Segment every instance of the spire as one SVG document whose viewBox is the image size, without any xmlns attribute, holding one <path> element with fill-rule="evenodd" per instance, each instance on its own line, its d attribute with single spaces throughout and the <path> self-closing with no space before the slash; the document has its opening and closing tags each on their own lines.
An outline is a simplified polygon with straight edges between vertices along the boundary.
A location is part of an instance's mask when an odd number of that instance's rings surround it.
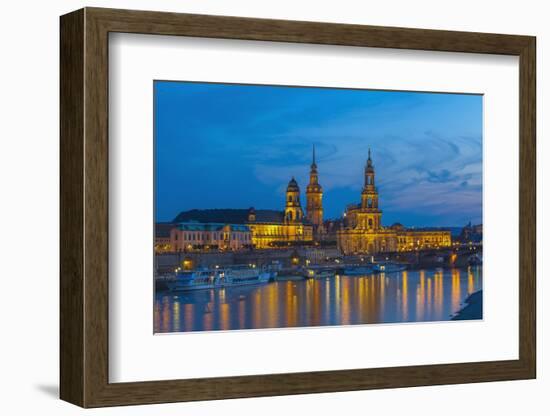
<svg viewBox="0 0 550 416">
<path fill-rule="evenodd" d="M 367 162 L 365 168 L 365 188 L 363 189 L 373 188 L 374 186 L 374 168 L 372 163 L 371 154 L 371 150 L 369 146 L 368 153 L 368 157 Z"/>
<path fill-rule="evenodd" d="M 315 145 L 313 142 L 312 147 L 312 162 L 310 168 L 309 182 L 306 188 L 306 213 L 307 219 L 313 224 L 315 231 L 322 223 L 323 212 L 322 203 L 322 188 L 318 181 L 318 175 L 316 162 Z"/>
<path fill-rule="evenodd" d="M 370 146 L 368 150 L 368 155 L 367 164 L 368 166 L 372 166 L 371 151 Z"/>
</svg>

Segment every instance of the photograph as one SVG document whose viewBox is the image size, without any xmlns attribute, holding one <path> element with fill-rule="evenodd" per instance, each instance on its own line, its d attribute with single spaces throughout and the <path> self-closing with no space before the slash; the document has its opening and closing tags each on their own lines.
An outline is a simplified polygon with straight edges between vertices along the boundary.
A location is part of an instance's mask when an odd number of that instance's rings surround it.
<svg viewBox="0 0 550 416">
<path fill-rule="evenodd" d="M 483 291 L 483 95 L 457 92 L 398 91 L 317 86 L 263 85 L 167 80 L 153 81 L 154 113 L 154 312 L 154 334 L 211 331 L 281 329 L 314 327 L 483 320 L 483 296 L 498 296 Z"/>
<path fill-rule="evenodd" d="M 184 9 L 143 5 L 137 10 L 93 7 L 41 13 L 41 37 L 32 31 L 14 44 L 29 69 L 48 49 L 43 40 L 51 37 L 52 55 L 59 57 L 45 73 L 55 81 L 32 83 L 32 102 L 54 95 L 60 105 L 38 106 L 40 118 L 30 116 L 20 82 L 7 83 L 19 98 L 6 101 L 23 110 L 7 143 L 22 147 L 25 164 L 8 152 L 8 181 L 25 201 L 12 205 L 25 216 L 3 215 L 14 228 L 5 235 L 28 241 L 21 224 L 35 227 L 36 208 L 47 217 L 41 192 L 58 198 L 50 204 L 56 220 L 42 222 L 53 240 L 33 263 L 53 265 L 57 284 L 38 274 L 39 296 L 23 305 L 17 291 L 21 266 L 33 258 L 24 243 L 10 242 L 20 258 L 5 263 L 15 266 L 7 309 L 26 313 L 25 319 L 7 319 L 18 328 L 40 321 L 16 347 L 41 339 L 40 365 L 14 365 L 8 376 L 32 381 L 36 395 L 59 398 L 58 409 L 150 407 L 188 406 L 192 413 L 215 406 L 229 414 L 251 402 L 250 414 L 281 414 L 280 401 L 289 411 L 319 409 L 330 415 L 347 408 L 385 412 L 426 415 L 426 394 L 440 402 L 432 408 L 463 412 L 465 388 L 473 408 L 488 413 L 516 408 L 505 388 L 528 398 L 519 404 L 535 413 L 548 383 L 540 383 L 540 287 L 541 236 L 549 235 L 540 222 L 541 154 L 537 141 L 537 101 L 541 96 L 541 46 L 549 29 L 539 8 L 517 7 L 492 20 L 495 7 L 477 10 L 474 24 L 456 13 L 426 13 L 427 8 L 390 7 L 362 10 L 335 4 L 331 12 L 294 3 L 290 9 L 255 10 L 251 7 Z M 45 177 L 46 169 L 31 169 L 27 186 L 11 183 L 25 172 L 22 166 L 36 167 L 50 161 L 55 185 L 31 187 Z M 27 387 L 13 397 L 13 407 L 37 402 Z M 58 128 L 48 128 L 42 117 L 53 119 Z M 41 45 L 34 54 L 25 44 Z"/>
</svg>

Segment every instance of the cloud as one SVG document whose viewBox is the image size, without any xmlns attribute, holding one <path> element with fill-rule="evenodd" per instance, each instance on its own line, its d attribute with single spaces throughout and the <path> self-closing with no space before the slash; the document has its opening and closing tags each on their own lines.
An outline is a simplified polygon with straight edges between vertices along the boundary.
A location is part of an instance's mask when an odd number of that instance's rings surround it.
<svg viewBox="0 0 550 416">
<path fill-rule="evenodd" d="M 159 176 L 169 189 L 185 186 L 190 192 L 201 193 L 212 178 L 233 176 L 247 186 L 248 198 L 265 198 L 266 193 L 283 194 L 290 177 L 295 176 L 303 192 L 307 184 L 311 157 L 311 146 L 315 143 L 320 182 L 325 192 L 325 203 L 333 209 L 326 216 L 340 215 L 344 206 L 359 200 L 364 180 L 364 170 L 368 149 L 372 149 L 377 184 L 384 210 L 407 213 L 411 211 L 451 217 L 481 210 L 482 178 L 481 99 L 459 94 L 432 94 L 287 88 L 209 86 L 204 89 L 198 84 L 193 84 L 193 100 L 169 101 L 170 108 L 183 108 L 171 116 L 159 118 L 164 146 L 158 152 L 164 163 L 159 163 Z M 219 190 L 219 200 L 235 198 L 234 190 L 228 190 L 226 194 Z M 196 172 L 191 182 L 186 182 L 188 175 L 178 174 L 187 170 Z M 266 198 L 253 203 L 259 205 L 268 203 Z M 328 201 L 332 194 L 343 200 Z"/>
<path fill-rule="evenodd" d="M 372 150 L 377 184 L 382 197 L 389 208 L 419 210 L 435 209 L 440 213 L 462 210 L 469 204 L 474 204 L 477 210 L 481 199 L 481 156 L 479 152 L 479 139 L 471 137 L 460 137 L 449 139 L 431 132 L 415 139 L 392 136 L 367 140 L 354 136 L 337 137 L 329 136 L 310 138 L 303 136 L 286 137 L 279 141 L 273 140 L 270 152 L 259 157 L 254 168 L 254 174 L 261 183 L 276 186 L 280 192 L 285 192 L 280 183 L 286 183 L 294 175 L 303 189 L 307 185 L 311 155 L 311 144 L 315 141 L 320 181 L 325 191 L 341 188 L 355 189 L 359 200 L 364 180 L 364 170 L 369 146 Z M 251 149 L 250 159 L 254 159 L 255 150 Z M 342 201 L 343 205 L 355 201 Z"/>
<path fill-rule="evenodd" d="M 452 175 L 450 171 L 448 169 L 444 169 L 437 172 L 431 171 L 427 171 L 428 178 L 426 179 L 430 182 L 435 183 L 448 183 L 453 181 L 457 179 L 459 177 L 456 175 Z"/>
</svg>

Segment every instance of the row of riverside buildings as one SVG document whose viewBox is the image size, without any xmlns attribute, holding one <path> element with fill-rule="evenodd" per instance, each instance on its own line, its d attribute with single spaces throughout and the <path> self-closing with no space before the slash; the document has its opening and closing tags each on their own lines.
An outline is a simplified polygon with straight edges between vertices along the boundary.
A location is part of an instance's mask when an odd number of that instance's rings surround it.
<svg viewBox="0 0 550 416">
<path fill-rule="evenodd" d="M 379 206 L 378 190 L 375 184 L 375 172 L 369 148 L 364 174 L 364 182 L 360 203 L 348 205 L 342 219 L 323 221 L 322 188 L 320 184 L 315 156 L 315 147 L 310 168 L 309 183 L 306 188 L 306 212 L 303 211 L 300 200 L 300 188 L 293 177 L 286 188 L 285 210 L 257 210 L 252 207 L 247 209 L 215 209 L 191 210 L 182 212 L 170 223 L 157 223 L 155 233 L 155 252 L 175 252 L 205 250 L 273 249 L 299 245 L 328 245 L 335 244 L 343 255 L 359 254 L 375 254 L 385 252 L 410 251 L 451 246 L 451 230 L 433 229 L 409 229 L 398 223 L 388 227 L 382 226 L 382 211 Z"/>
</svg>

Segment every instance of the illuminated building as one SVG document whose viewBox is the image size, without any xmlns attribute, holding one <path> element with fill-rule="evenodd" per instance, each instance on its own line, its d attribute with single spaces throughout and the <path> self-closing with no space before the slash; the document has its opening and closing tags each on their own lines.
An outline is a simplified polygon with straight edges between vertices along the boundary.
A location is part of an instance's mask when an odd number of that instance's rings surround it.
<svg viewBox="0 0 550 416">
<path fill-rule="evenodd" d="M 185 247 L 189 250 L 195 248 L 203 248 L 207 245 L 222 249 L 237 250 L 251 246 L 258 249 L 285 247 L 297 244 L 307 244 L 313 242 L 313 227 L 304 216 L 300 201 L 300 190 L 296 181 L 293 177 L 287 186 L 284 211 L 270 210 L 257 210 L 252 207 L 248 209 L 215 209 L 193 210 L 181 212 L 173 221 L 175 227 L 188 226 L 201 226 L 232 227 L 241 226 L 245 227 L 250 236 L 250 240 L 244 240 L 242 244 L 238 242 L 231 244 L 224 244 L 218 239 L 211 239 L 219 237 L 220 230 L 212 231 L 219 234 L 210 234 L 206 233 L 204 238 L 209 240 L 201 240 L 199 244 L 193 244 L 186 240 L 173 246 L 176 251 Z"/>
<path fill-rule="evenodd" d="M 212 249 L 227 250 L 282 248 L 297 245 L 316 245 L 336 242 L 337 247 L 342 254 L 374 254 L 384 252 L 411 251 L 451 246 L 451 231 L 439 229 L 417 229 L 405 228 L 399 222 L 389 227 L 382 226 L 382 211 L 379 206 L 379 196 L 375 181 L 375 173 L 370 150 L 364 172 L 364 185 L 362 190 L 360 203 L 348 205 L 342 219 L 327 221 L 323 220 L 322 188 L 319 181 L 314 148 L 311 161 L 309 181 L 306 190 L 306 212 L 305 216 L 300 201 L 300 189 L 294 177 L 290 180 L 286 189 L 284 210 L 257 210 L 253 207 L 246 209 L 213 209 L 193 210 L 181 212 L 172 222 L 168 240 L 164 228 L 162 233 L 156 232 L 155 252 L 205 250 Z"/>
<path fill-rule="evenodd" d="M 170 234 L 172 227 L 173 229 L 174 224 L 161 222 L 155 224 L 155 238 L 154 247 L 155 253 L 164 253 L 173 251 L 173 249 L 170 240 Z"/>
<path fill-rule="evenodd" d="M 284 223 L 287 224 L 301 223 L 304 217 L 303 212 L 300 201 L 300 190 L 298 185 L 296 181 L 293 176 L 287 187 L 286 194 L 286 203 L 284 215 Z"/>
<path fill-rule="evenodd" d="M 265 211 L 261 216 L 252 208 L 250 209 L 247 225 L 251 228 L 252 234 L 253 244 L 255 248 L 267 248 L 288 246 L 298 242 L 303 243 L 311 243 L 313 239 L 313 227 L 304 217 L 300 201 L 300 190 L 296 181 L 293 177 L 287 186 L 284 212 L 272 211 L 271 218 L 266 218 Z M 252 211 L 253 215 L 249 215 Z"/>
<path fill-rule="evenodd" d="M 233 250 L 239 250 L 251 246 L 251 233 L 248 226 L 237 224 L 209 223 L 187 222 L 177 223 L 171 230 L 170 235 L 170 243 L 172 248 L 176 251 L 209 250 L 210 249 Z"/>
<path fill-rule="evenodd" d="M 319 234 L 323 232 L 323 209 L 322 200 L 323 192 L 320 183 L 319 185 L 317 167 L 315 157 L 315 148 L 313 145 L 312 163 L 310 167 L 310 179 L 306 189 L 306 216 L 308 221 L 313 225 L 315 234 Z"/>
<path fill-rule="evenodd" d="M 444 230 L 436 230 L 427 228 L 417 229 L 405 229 L 401 224 L 397 223 L 389 227 L 395 231 L 397 236 L 397 243 L 398 251 L 410 251 L 420 249 L 445 247 L 449 247 L 452 244 L 450 231 Z"/>
<path fill-rule="evenodd" d="M 337 246 L 343 254 L 374 254 L 384 252 L 407 251 L 451 246 L 451 231 L 422 229 L 423 230 L 407 229 L 399 224 L 395 224 L 391 227 L 382 227 L 382 212 L 379 206 L 379 200 L 378 191 L 375 185 L 375 173 L 370 150 L 364 172 L 364 185 L 362 190 L 360 203 L 348 205 L 345 212 L 341 229 L 337 231 Z"/>
</svg>

